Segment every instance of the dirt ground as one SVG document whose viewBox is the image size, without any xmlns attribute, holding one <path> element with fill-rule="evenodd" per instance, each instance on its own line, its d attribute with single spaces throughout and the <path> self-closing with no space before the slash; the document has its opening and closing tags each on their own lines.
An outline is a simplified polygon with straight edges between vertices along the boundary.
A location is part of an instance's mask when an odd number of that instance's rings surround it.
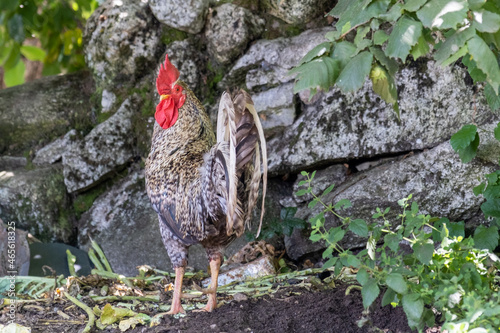
<svg viewBox="0 0 500 333">
<path fill-rule="evenodd" d="M 248 298 L 238 301 L 229 296 L 219 295 L 220 300 L 224 299 L 228 301 L 211 313 L 204 313 L 189 311 L 186 316 L 179 318 L 163 316 L 159 325 L 154 327 L 139 325 L 125 332 L 226 332 L 230 333 L 247 332 L 353 332 L 411 332 L 407 324 L 405 315 L 401 307 L 395 309 L 390 306 L 380 307 L 380 298 L 373 304 L 367 323 L 360 329 L 356 323 L 363 317 L 362 299 L 359 290 L 353 288 L 346 297 L 346 285 L 337 285 L 337 288 L 322 290 L 299 287 L 291 287 L 257 298 Z M 32 332 L 81 332 L 85 326 L 83 321 L 87 319 L 84 311 L 73 305 L 64 304 L 59 301 L 43 306 L 23 305 L 18 308 L 17 323 L 32 328 Z M 93 332 L 122 332 L 117 328 L 109 327 L 101 331 L 94 327 Z M 59 313 L 62 308 L 67 317 L 63 318 Z M 0 313 L 0 323 L 6 317 Z M 426 332 L 438 332 L 434 328 Z M 92 302 L 87 300 L 88 305 L 92 307 Z M 151 316 L 158 313 L 151 312 Z"/>
</svg>

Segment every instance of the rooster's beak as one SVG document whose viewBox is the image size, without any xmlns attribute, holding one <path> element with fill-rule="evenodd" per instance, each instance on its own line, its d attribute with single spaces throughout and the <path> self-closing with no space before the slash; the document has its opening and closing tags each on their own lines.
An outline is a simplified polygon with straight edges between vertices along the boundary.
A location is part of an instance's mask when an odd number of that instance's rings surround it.
<svg viewBox="0 0 500 333">
<path fill-rule="evenodd" d="M 171 96 L 167 94 L 168 95 L 161 95 L 160 97 L 160 101 L 161 101 Z"/>
</svg>

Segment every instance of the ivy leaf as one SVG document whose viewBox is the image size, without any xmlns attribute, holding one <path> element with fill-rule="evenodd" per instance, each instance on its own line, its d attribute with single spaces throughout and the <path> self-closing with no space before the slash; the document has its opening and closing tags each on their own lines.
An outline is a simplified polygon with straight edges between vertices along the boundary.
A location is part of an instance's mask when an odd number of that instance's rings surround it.
<svg viewBox="0 0 500 333">
<path fill-rule="evenodd" d="M 489 47 L 482 38 L 476 35 L 470 39 L 467 43 L 469 50 L 469 52 L 476 63 L 478 68 L 482 70 L 482 72 L 486 74 L 486 80 L 494 89 L 497 94 L 499 93 L 500 77 L 500 71 L 496 57 Z"/>
<path fill-rule="evenodd" d="M 24 45 L 20 47 L 20 50 L 21 54 L 31 61 L 43 61 L 46 55 L 46 52 L 40 48 L 33 46 L 28 45 Z"/>
<path fill-rule="evenodd" d="M 331 51 L 332 46 L 332 42 L 325 42 L 316 46 L 312 49 L 300 60 L 299 65 L 310 62 L 315 58 L 320 57 L 324 55 L 329 55 Z"/>
<path fill-rule="evenodd" d="M 434 58 L 439 65 L 440 65 L 451 56 L 458 52 L 466 43 L 469 39 L 476 35 L 475 29 L 471 28 L 466 29 L 455 33 L 452 36 L 448 37 L 444 43 L 440 44 L 439 48 L 435 54 L 434 53 Z"/>
<path fill-rule="evenodd" d="M 368 280 L 362 288 L 361 292 L 363 301 L 363 305 L 365 309 L 369 307 L 375 300 L 378 296 L 380 292 L 380 290 L 377 283 L 375 279 L 371 278 L 373 279 Z"/>
<path fill-rule="evenodd" d="M 404 62 L 412 47 L 416 44 L 422 33 L 422 24 L 406 15 L 399 19 L 394 27 L 394 28 L 389 37 L 387 45 L 385 52 L 389 57 L 401 59 Z"/>
<path fill-rule="evenodd" d="M 364 51 L 353 57 L 349 63 L 345 67 L 337 78 L 336 82 L 340 89 L 345 92 L 350 91 L 355 91 L 361 88 L 365 82 L 365 78 L 369 75 L 373 58 L 373 56 L 370 52 Z"/>
<path fill-rule="evenodd" d="M 474 242 L 475 247 L 482 249 L 487 249 L 493 251 L 498 245 L 499 236 L 498 232 L 498 228 L 495 226 L 487 227 L 480 225 L 475 231 L 473 236 Z"/>
<path fill-rule="evenodd" d="M 432 258 L 434 250 L 434 247 L 432 243 L 426 242 L 418 242 L 420 243 L 415 243 L 413 246 L 413 250 L 415 255 L 420 262 L 425 265 L 429 264 L 429 263 Z"/>
<path fill-rule="evenodd" d="M 493 33 L 497 32 L 500 28 L 500 15 L 491 12 L 486 10 L 481 9 L 473 12 L 474 21 L 473 22 L 473 27 L 477 29 L 478 31 L 482 32 Z"/>
<path fill-rule="evenodd" d="M 367 237 L 368 235 L 368 228 L 367 224 L 364 220 L 360 219 L 355 219 L 349 224 L 348 229 L 352 232 L 361 237 Z"/>
<path fill-rule="evenodd" d="M 432 0 L 427 3 L 419 10 L 417 12 L 417 16 L 423 24 L 425 26 L 429 28 L 437 28 L 442 30 L 450 28 L 456 30 L 458 25 L 463 23 L 467 18 L 467 13 L 468 9 L 467 0 L 458 0 L 451 2 L 448 0 Z"/>
<path fill-rule="evenodd" d="M 415 293 L 411 294 L 409 294 L 403 295 L 402 302 L 404 311 L 408 317 L 418 322 L 420 319 L 422 315 L 424 308 L 424 303 L 419 294 Z"/>
<path fill-rule="evenodd" d="M 294 93 L 307 89 L 311 89 L 313 93 L 310 98 L 315 94 L 318 87 L 326 91 L 334 84 L 339 72 L 339 63 L 330 57 L 322 57 L 301 65 L 289 71 L 288 74 L 297 74 L 297 80 L 294 87 Z"/>
<path fill-rule="evenodd" d="M 14 14 L 7 22 L 7 29 L 10 36 L 13 40 L 20 44 L 24 41 L 25 37 L 24 26 L 22 18 L 22 16 L 18 14 Z"/>
<path fill-rule="evenodd" d="M 451 145 L 454 150 L 457 151 L 461 149 L 464 149 L 471 144 L 474 140 L 476 136 L 477 132 L 477 128 L 475 125 L 469 124 L 468 125 L 464 125 L 460 130 L 451 137 L 450 142 Z"/>
<path fill-rule="evenodd" d="M 7 87 L 11 87 L 17 85 L 23 84 L 24 82 L 25 65 L 24 62 L 19 60 L 15 66 L 9 69 L 5 69 L 4 76 L 4 80 L 5 84 Z"/>
<path fill-rule="evenodd" d="M 408 289 L 407 284 L 405 280 L 401 274 L 396 273 L 392 273 L 387 276 L 386 281 L 387 285 L 392 289 L 398 293 L 400 294 L 404 294 L 406 293 Z"/>
</svg>

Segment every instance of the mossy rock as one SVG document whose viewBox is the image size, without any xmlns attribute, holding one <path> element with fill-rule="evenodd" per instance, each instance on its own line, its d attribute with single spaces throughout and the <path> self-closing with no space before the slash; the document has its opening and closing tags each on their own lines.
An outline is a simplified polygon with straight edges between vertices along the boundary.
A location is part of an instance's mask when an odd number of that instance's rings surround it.
<svg viewBox="0 0 500 333">
<path fill-rule="evenodd" d="M 0 144 L 0 155 L 18 155 L 34 146 L 41 146 L 66 133 L 72 128 L 85 131 L 92 127 L 92 113 L 91 104 L 88 102 L 93 91 L 93 82 L 89 72 L 83 72 L 58 76 L 50 76 L 18 86 L 0 90 Z"/>
</svg>

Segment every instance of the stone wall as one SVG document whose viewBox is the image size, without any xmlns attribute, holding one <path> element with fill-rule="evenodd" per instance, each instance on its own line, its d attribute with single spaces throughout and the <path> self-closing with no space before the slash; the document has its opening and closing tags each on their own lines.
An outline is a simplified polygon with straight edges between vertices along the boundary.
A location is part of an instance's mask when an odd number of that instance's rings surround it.
<svg viewBox="0 0 500 333">
<path fill-rule="evenodd" d="M 91 238 L 99 242 L 116 272 L 134 275 L 136 265 L 147 264 L 168 270 L 170 264 L 159 237 L 157 216 L 150 206 L 144 187 L 143 167 L 149 148 L 156 102 L 154 83 L 156 65 L 165 51 L 180 71 L 182 79 L 197 93 L 214 120 L 219 95 L 227 88 L 243 87 L 250 92 L 261 117 L 268 142 L 270 181 L 265 224 L 278 221 L 281 207 L 298 207 L 296 216 L 306 220 L 315 213 L 307 208 L 307 198 L 292 195 L 299 187 L 301 170 L 318 170 L 314 188 L 318 193 L 334 182 L 336 186 L 326 199 L 333 202 L 347 197 L 354 204 L 348 213 L 360 218 L 370 218 L 376 207 L 394 207 L 397 200 L 412 194 L 424 212 L 466 222 L 469 229 L 485 222 L 479 208 L 483 199 L 473 196 L 472 190 L 481 175 L 498 169 L 499 143 L 492 138 L 482 137 L 479 156 L 470 164 L 462 164 L 447 141 L 462 125 L 473 122 L 487 128 L 499 121 L 489 110 L 480 89 L 473 87 L 466 71 L 460 67 L 440 68 L 430 59 L 406 64 L 397 77 L 401 118 L 399 123 L 390 106 L 373 93 L 369 81 L 356 93 L 343 93 L 336 88 L 320 93 L 310 100 L 307 92 L 293 94 L 294 77 L 287 74 L 311 48 L 325 40 L 325 33 L 333 29 L 322 14 L 331 9 L 325 0 L 243 1 L 222 4 L 207 0 L 179 1 L 108 1 L 99 7 L 89 20 L 85 29 L 86 59 L 90 72 L 43 78 L 34 82 L 0 91 L 0 218 L 6 222 L 12 220 L 45 242 L 65 242 L 87 249 Z M 295 230 L 291 236 L 279 236 L 274 241 L 283 242 L 290 258 L 299 259 L 321 250 L 323 245 L 309 243 L 307 230 Z M 206 267 L 204 252 L 199 247 L 192 247 L 189 264 L 197 269 Z M 363 241 L 350 235 L 344 246 L 359 247 Z M 229 247 L 229 255 L 247 241 L 243 237 Z M 328 216 L 327 225 L 335 226 L 338 221 Z"/>
</svg>

